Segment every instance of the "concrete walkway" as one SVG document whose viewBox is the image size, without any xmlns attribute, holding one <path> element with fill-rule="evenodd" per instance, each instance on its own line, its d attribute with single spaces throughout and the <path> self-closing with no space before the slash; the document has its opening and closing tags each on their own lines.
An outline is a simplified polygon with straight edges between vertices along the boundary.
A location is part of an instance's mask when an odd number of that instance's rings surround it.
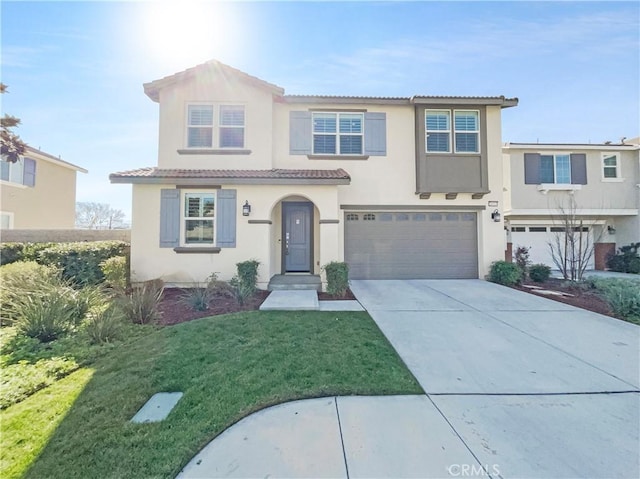
<svg viewBox="0 0 640 479">
<path fill-rule="evenodd" d="M 278 291 L 272 291 L 259 308 L 261 310 L 284 311 L 363 311 L 365 310 L 358 301 L 353 300 L 319 301 L 316 290 L 280 290 Z"/>
<path fill-rule="evenodd" d="M 320 477 L 397 478 L 404 477 L 583 478 L 640 477 L 640 327 L 533 295 L 478 280 L 450 281 L 353 281 L 350 287 L 426 391 L 424 396 L 357 397 L 322 398 L 284 404 L 255 413 L 223 432 L 189 463 L 179 477 Z"/>
</svg>

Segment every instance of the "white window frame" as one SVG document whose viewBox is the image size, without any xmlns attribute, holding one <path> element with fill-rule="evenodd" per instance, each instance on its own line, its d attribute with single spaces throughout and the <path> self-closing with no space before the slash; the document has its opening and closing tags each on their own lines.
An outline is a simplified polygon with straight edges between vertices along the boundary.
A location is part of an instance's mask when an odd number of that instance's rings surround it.
<svg viewBox="0 0 640 479">
<path fill-rule="evenodd" d="M 14 214 L 15 213 L 11 212 L 0 211 L 0 216 L 9 218 L 8 219 L 8 228 L 6 229 L 13 229 L 14 227 Z"/>
<path fill-rule="evenodd" d="M 552 153 L 550 152 L 546 152 L 540 156 L 551 156 L 553 163 L 553 169 L 554 179 L 553 183 L 545 182 L 541 182 L 541 185 L 574 185 L 570 182 L 572 181 L 571 172 L 571 153 L 561 152 Z M 569 159 L 569 181 L 560 183 L 558 180 L 558 172 L 557 157 L 559 156 L 567 156 Z"/>
<path fill-rule="evenodd" d="M 601 152 L 601 177 L 603 182 L 620 182 L 624 181 L 621 170 L 621 152 Z M 605 177 L 605 168 L 613 168 L 610 166 L 605 166 L 605 159 L 610 157 L 615 155 L 616 159 L 616 167 L 615 165 L 616 173 L 616 177 Z"/>
<path fill-rule="evenodd" d="M 451 140 L 454 146 L 454 150 L 456 154 L 471 154 L 476 155 L 480 153 L 481 147 L 480 122 L 481 121 L 480 110 L 468 109 L 454 109 L 451 122 L 452 136 Z M 472 131 L 468 130 L 456 130 L 455 125 L 456 113 L 477 113 L 477 129 Z M 456 133 L 477 134 L 477 151 L 458 151 L 457 146 L 456 137 L 455 139 Z"/>
<path fill-rule="evenodd" d="M 312 112 L 312 155 L 333 156 L 363 156 L 365 148 L 365 116 L 363 112 L 338 111 L 319 111 L 315 112 Z M 315 132 L 314 128 L 315 122 L 315 115 L 335 115 L 336 119 L 336 132 L 334 133 Z M 361 121 L 361 133 L 344 133 L 340 132 L 340 115 L 355 115 L 360 117 Z M 335 153 L 317 152 L 315 150 L 315 143 L 314 139 L 316 134 L 329 136 L 333 134 L 336 138 L 336 149 Z M 361 151 L 358 153 L 342 153 L 340 149 L 340 138 L 343 136 L 357 136 L 361 137 Z"/>
<path fill-rule="evenodd" d="M 184 143 L 186 148 L 190 150 L 212 150 L 216 149 L 227 150 L 245 150 L 247 142 L 246 130 L 247 116 L 247 110 L 246 105 L 242 103 L 220 102 L 203 102 L 191 101 L 186 104 L 185 111 L 185 136 Z M 189 110 L 193 106 L 210 106 L 212 109 L 212 125 L 210 126 L 212 134 L 211 146 L 189 146 L 189 128 L 203 128 L 207 126 L 195 125 L 190 125 Z M 244 122 L 242 127 L 236 126 L 223 126 L 221 120 L 221 114 L 223 107 L 238 107 L 243 109 L 244 113 Z M 221 147 L 221 128 L 243 128 L 243 146 Z"/>
<path fill-rule="evenodd" d="M 427 154 L 450 154 L 452 151 L 452 111 L 447 109 L 425 109 L 424 125 L 425 129 L 425 150 Z M 428 139 L 429 133 L 443 133 L 446 132 L 449 136 L 448 147 L 446 152 L 438 151 L 428 151 Z M 447 130 L 431 130 L 427 129 L 427 116 L 430 112 L 437 113 L 443 113 L 443 112 L 448 114 L 448 121 L 449 125 Z"/>
<path fill-rule="evenodd" d="M 185 247 L 215 247 L 217 240 L 216 230 L 217 222 L 217 213 L 218 205 L 217 190 L 192 190 L 188 189 L 183 191 L 182 190 L 180 201 L 180 244 Z M 214 214 L 213 218 L 209 217 L 190 217 L 186 215 L 187 203 L 187 197 L 194 195 L 209 195 L 213 196 L 214 202 Z M 187 242 L 186 227 L 188 220 L 213 221 L 213 242 Z"/>
<path fill-rule="evenodd" d="M 1 160 L 3 162 L 2 165 L 7 165 L 9 172 L 8 179 L 0 179 L 0 184 L 5 184 L 17 187 L 24 188 L 28 188 L 24 183 L 24 160 L 21 156 L 18 161 L 14 163 Z M 19 177 L 19 181 L 17 181 L 17 177 Z"/>
</svg>

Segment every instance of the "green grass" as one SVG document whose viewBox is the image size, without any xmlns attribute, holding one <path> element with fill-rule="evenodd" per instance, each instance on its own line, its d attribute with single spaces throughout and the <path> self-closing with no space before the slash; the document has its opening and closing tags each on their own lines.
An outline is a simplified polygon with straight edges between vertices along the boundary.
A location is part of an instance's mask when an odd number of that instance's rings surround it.
<svg viewBox="0 0 640 479">
<path fill-rule="evenodd" d="M 246 415 L 268 406 L 295 399 L 334 395 L 422 394 L 422 390 L 366 312 L 247 312 L 194 321 L 155 331 L 133 343 L 116 349 L 95 361 L 91 370 L 82 369 L 0 413 L 3 431 L 3 459 L 0 477 L 65 478 L 118 478 L 173 477 L 211 439 Z M 128 421 L 152 394 L 163 391 L 181 391 L 185 393 L 175 409 L 164 422 L 153 424 L 133 424 Z"/>
</svg>

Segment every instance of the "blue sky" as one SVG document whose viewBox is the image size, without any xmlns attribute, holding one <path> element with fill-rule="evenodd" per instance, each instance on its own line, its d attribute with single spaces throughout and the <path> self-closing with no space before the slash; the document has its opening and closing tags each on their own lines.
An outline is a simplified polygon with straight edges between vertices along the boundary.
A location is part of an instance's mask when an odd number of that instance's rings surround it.
<svg viewBox="0 0 640 479">
<path fill-rule="evenodd" d="M 141 85 L 214 58 L 284 88 L 286 93 L 389 96 L 434 95 L 502 95 L 520 98 L 520 106 L 503 111 L 503 142 L 601 142 L 639 135 L 640 75 L 640 2 L 343 2 L 329 3 L 289 2 L 264 3 L 178 2 L 14 2 L 1 1 L 1 78 L 11 92 L 2 96 L 1 110 L 23 119 L 18 132 L 27 143 L 90 170 L 78 176 L 77 201 L 105 202 L 130 214 L 130 186 L 108 184 L 108 173 L 157 163 L 158 106 L 145 96 Z"/>
</svg>

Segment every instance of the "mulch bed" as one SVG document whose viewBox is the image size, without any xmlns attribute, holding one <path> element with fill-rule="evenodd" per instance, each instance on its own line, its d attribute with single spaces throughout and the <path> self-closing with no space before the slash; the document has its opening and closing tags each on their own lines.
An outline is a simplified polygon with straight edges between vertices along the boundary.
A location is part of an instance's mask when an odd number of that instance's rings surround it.
<svg viewBox="0 0 640 479">
<path fill-rule="evenodd" d="M 171 325 L 206 317 L 244 311 L 249 311 L 258 310 L 260 306 L 271 292 L 263 290 L 257 290 L 253 297 L 246 301 L 244 305 L 240 306 L 233 297 L 223 294 L 218 295 L 210 302 L 210 308 L 204 311 L 198 311 L 191 308 L 182 301 L 182 297 L 187 290 L 179 288 L 168 288 L 164 290 L 159 309 L 162 313 L 161 318 L 158 323 L 162 325 Z M 319 300 L 352 300 L 356 298 L 349 289 L 344 297 L 336 297 L 332 296 L 327 293 L 318 293 Z"/>
<path fill-rule="evenodd" d="M 547 290 L 563 292 L 573 296 L 561 296 L 541 294 L 534 289 L 525 288 L 523 285 L 515 286 L 516 289 L 532 294 L 581 308 L 598 313 L 610 316 L 615 317 L 606 301 L 593 290 L 571 284 L 570 282 L 552 278 L 543 283 L 538 283 L 526 281 L 522 284 L 537 286 Z"/>
</svg>

